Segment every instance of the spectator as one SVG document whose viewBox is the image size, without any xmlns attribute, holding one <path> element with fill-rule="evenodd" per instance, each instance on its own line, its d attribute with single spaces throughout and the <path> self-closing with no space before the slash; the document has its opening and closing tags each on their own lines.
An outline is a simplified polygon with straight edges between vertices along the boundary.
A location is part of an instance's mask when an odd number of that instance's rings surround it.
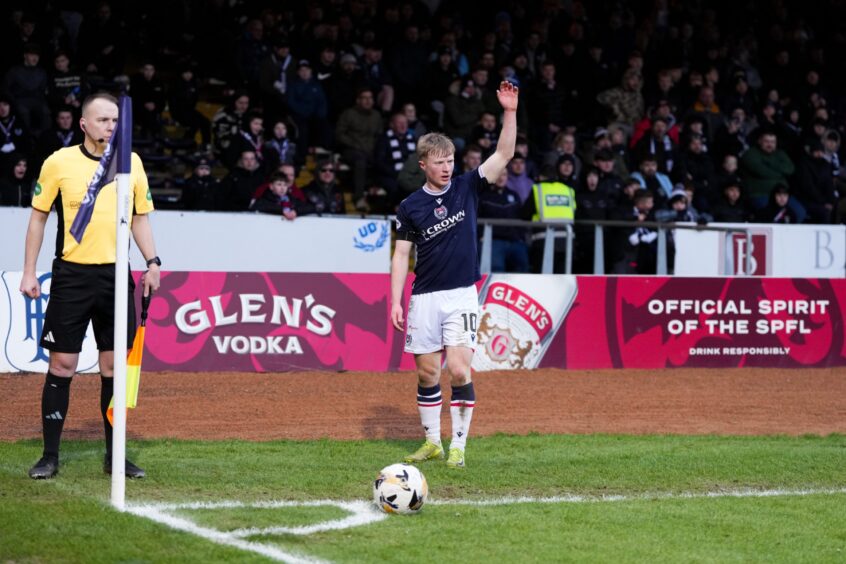
<svg viewBox="0 0 846 564">
<path fill-rule="evenodd" d="M 737 183 L 740 187 L 740 178 L 738 172 L 738 157 L 732 154 L 726 154 L 721 159 L 719 168 L 715 173 L 715 186 L 722 187 L 729 183 Z"/>
<path fill-rule="evenodd" d="M 453 176 L 461 175 L 476 169 L 479 167 L 482 161 L 482 150 L 479 146 L 470 144 L 466 147 L 463 154 L 460 168 L 454 169 Z"/>
<path fill-rule="evenodd" d="M 416 150 L 416 143 L 413 133 L 409 130 L 407 117 L 402 113 L 395 113 L 391 118 L 388 129 L 379 138 L 376 145 L 374 158 L 378 184 L 385 189 L 392 205 L 398 204 L 401 199 L 399 191 L 398 178 L 399 174 L 410 155 L 414 155 Z"/>
<path fill-rule="evenodd" d="M 235 167 L 223 181 L 226 198 L 225 204 L 227 209 L 233 211 L 247 211 L 257 187 L 262 183 L 263 177 L 256 154 L 253 150 L 245 150 L 241 154 Z"/>
<path fill-rule="evenodd" d="M 294 164 L 296 153 L 296 144 L 289 139 L 288 132 L 288 125 L 281 119 L 274 122 L 270 137 L 265 140 L 262 149 L 262 154 L 266 164 L 266 170 L 276 170 L 280 164 Z"/>
<path fill-rule="evenodd" d="M 636 124 L 630 140 L 631 147 L 635 147 L 640 142 L 642 138 L 649 135 L 653 129 L 654 120 L 663 120 L 666 125 L 666 133 L 669 137 L 674 145 L 679 144 L 679 126 L 676 117 L 671 108 L 669 101 L 665 100 L 659 100 L 656 105 L 651 107 L 647 116 L 646 116 Z"/>
<path fill-rule="evenodd" d="M 741 107 L 735 107 L 731 112 L 729 119 L 718 129 L 714 140 L 715 154 L 715 158 L 720 159 L 729 154 L 739 157 L 749 148 L 749 136 L 752 126 L 748 123 L 745 110 Z"/>
<path fill-rule="evenodd" d="M 425 174 L 420 166 L 420 162 L 415 152 L 409 155 L 403 165 L 398 175 L 397 181 L 399 190 L 397 198 L 403 199 L 421 187 L 425 182 Z"/>
<path fill-rule="evenodd" d="M 488 156 L 495 151 L 499 136 L 498 124 L 496 116 L 492 113 L 486 111 L 481 114 L 478 124 L 474 127 L 470 136 L 470 142 L 482 148 L 483 152 L 482 156 L 483 160 Z"/>
<path fill-rule="evenodd" d="M 574 189 L 558 180 L 557 172 L 554 168 L 548 167 L 541 172 L 540 181 L 532 185 L 532 194 L 526 199 L 524 209 L 524 217 L 531 217 L 532 221 L 565 222 L 573 220 L 577 209 L 576 194 Z M 554 232 L 553 250 L 554 248 L 553 273 L 565 273 L 566 242 L 567 230 L 557 228 Z M 544 249 L 546 238 L 544 230 L 533 234 L 530 250 L 530 256 L 536 270 L 542 270 Z"/>
<path fill-rule="evenodd" d="M 626 263 L 624 267 L 624 272 L 616 272 L 620 274 L 636 273 L 641 274 L 655 274 L 657 266 L 657 232 L 653 228 L 640 225 L 636 225 L 630 232 L 627 238 Z M 655 221 L 653 195 L 650 190 L 640 190 L 634 196 L 634 207 L 630 219 L 638 224 Z"/>
<path fill-rule="evenodd" d="M 329 161 L 323 161 L 317 165 L 317 177 L 302 190 L 306 201 L 298 209 L 298 215 L 344 215 L 345 209 L 343 195 L 336 183 L 335 172 L 335 165 Z"/>
<path fill-rule="evenodd" d="M 654 108 L 663 103 L 667 104 L 671 114 L 679 110 L 681 106 L 681 98 L 677 88 L 674 83 L 670 70 L 666 69 L 662 69 L 657 73 L 655 81 L 648 83 L 644 96 L 647 107 Z"/>
<path fill-rule="evenodd" d="M 34 155 L 35 157 L 34 162 L 41 163 L 55 151 L 62 148 L 83 143 L 83 136 L 81 130 L 74 126 L 73 113 L 70 107 L 64 107 L 57 110 L 53 126 L 42 133 L 37 142 Z M 32 176 L 36 178 L 40 175 L 40 163 Z"/>
<path fill-rule="evenodd" d="M 526 229 L 516 226 L 493 226 L 492 235 L 491 272 L 513 272 L 524 273 L 529 271 L 529 254 L 526 240 L 527 234 Z M 479 209 L 478 214 L 480 218 L 506 219 L 517 220 L 523 218 L 523 203 L 518 194 L 506 187 L 508 175 L 504 169 L 494 184 L 489 184 L 487 189 L 481 191 L 479 195 Z"/>
<path fill-rule="evenodd" d="M 679 157 L 674 177 L 679 182 L 691 182 L 695 191 L 695 199 L 691 203 L 699 210 L 706 211 L 710 210 L 710 203 L 718 197 L 715 187 L 715 174 L 713 162 L 710 156 L 703 152 L 703 138 L 698 135 L 691 135 L 688 139 L 688 145 Z"/>
<path fill-rule="evenodd" d="M 569 155 L 573 157 L 575 168 L 575 176 L 581 176 L 583 164 L 581 159 L 576 152 L 576 143 L 575 134 L 564 131 L 558 134 L 554 139 L 552 149 L 544 154 L 543 163 L 544 168 L 555 167 L 562 155 Z"/>
<path fill-rule="evenodd" d="M 262 115 L 256 112 L 252 112 L 244 118 L 242 128 L 237 135 L 232 140 L 224 160 L 224 164 L 229 168 L 233 168 L 244 152 L 249 151 L 254 153 L 258 161 L 259 166 L 264 170 L 265 161 L 262 150 L 264 145 L 264 121 Z"/>
<path fill-rule="evenodd" d="M 759 208 L 754 215 L 755 222 L 762 223 L 791 224 L 797 223 L 797 218 L 789 204 L 791 198 L 788 187 L 783 184 L 776 184 L 772 189 L 767 203 L 763 208 Z"/>
<path fill-rule="evenodd" d="M 162 114 L 165 103 L 165 95 L 163 82 L 156 76 L 156 68 L 152 63 L 148 62 L 142 65 L 140 72 L 133 76 L 131 83 L 131 88 L 133 107 L 133 120 L 140 128 L 140 136 L 155 139 L 160 137 Z"/>
<path fill-rule="evenodd" d="M 581 223 L 577 220 L 605 220 L 609 219 L 612 197 L 600 182 L 601 176 L 600 169 L 592 168 L 586 172 L 582 188 L 576 191 L 576 210 L 575 217 L 577 221 L 575 228 L 575 242 L 573 267 L 575 273 L 594 273 L 595 231 L 593 224 Z"/>
<path fill-rule="evenodd" d="M 647 154 L 641 159 L 638 171 L 632 174 L 632 178 L 636 179 L 640 183 L 641 187 L 650 191 L 649 197 L 650 201 L 649 207 L 651 211 L 653 206 L 660 209 L 663 209 L 669 198 L 673 188 L 672 182 L 668 176 L 658 171 L 656 159 L 651 155 Z M 641 204 L 646 205 L 645 201 Z"/>
<path fill-rule="evenodd" d="M 125 39 L 128 35 L 122 22 L 113 17 L 112 9 L 110 3 L 103 1 L 98 4 L 95 13 L 92 17 L 85 17 L 79 30 L 78 43 L 79 56 L 87 73 L 102 84 L 110 82 L 118 74 L 123 70 L 126 52 Z"/>
<path fill-rule="evenodd" d="M 597 152 L 595 158 L 595 163 L 598 186 L 598 192 L 603 193 L 607 199 L 616 200 L 619 196 L 622 189 L 623 182 L 621 177 L 614 172 L 615 166 L 615 159 L 613 154 L 610 149 L 604 148 Z"/>
<path fill-rule="evenodd" d="M 324 84 L 330 109 L 330 118 L 334 121 L 340 113 L 354 104 L 358 92 L 364 85 L 363 75 L 359 68 L 355 55 L 348 53 L 341 56 L 339 70 Z"/>
<path fill-rule="evenodd" d="M 250 98 L 246 91 L 236 91 L 228 105 L 220 109 L 214 116 L 212 120 L 212 128 L 214 135 L 215 152 L 220 156 L 226 154 L 233 139 L 240 133 L 242 126 L 242 122 L 250 107 Z"/>
<path fill-rule="evenodd" d="M 644 101 L 641 92 L 642 79 L 640 73 L 633 69 L 628 69 L 623 75 L 620 86 L 600 92 L 597 96 L 597 101 L 610 110 L 611 118 L 608 125 L 615 124 L 623 128 L 628 132 L 632 132 L 634 125 L 644 116 Z"/>
<path fill-rule="evenodd" d="M 668 202 L 671 214 L 665 217 L 662 221 L 683 222 L 696 222 L 697 216 L 689 207 L 689 202 L 688 197 L 684 189 L 679 186 L 673 190 Z"/>
<path fill-rule="evenodd" d="M 365 192 L 368 178 L 368 168 L 372 165 L 376 142 L 382 132 L 383 126 L 381 115 L 374 108 L 374 92 L 368 88 L 363 88 L 358 93 L 355 106 L 346 110 L 341 114 L 337 123 L 335 137 L 343 158 L 350 166 L 352 170 L 353 190 L 353 197 L 356 209 L 365 212 L 369 210 Z"/>
<path fill-rule="evenodd" d="M 740 109 L 748 116 L 754 115 L 755 110 L 758 106 L 754 92 L 750 87 L 744 74 L 738 74 L 733 79 L 733 91 L 726 98 L 723 107 L 727 108 Z"/>
<path fill-rule="evenodd" d="M 777 185 L 787 185 L 788 179 L 795 171 L 795 166 L 785 152 L 778 148 L 776 135 L 774 131 L 766 130 L 758 138 L 757 145 L 750 148 L 742 157 L 739 164 L 739 173 L 753 209 L 758 210 L 772 201 L 772 190 Z"/>
<path fill-rule="evenodd" d="M 196 162 L 192 176 L 187 180 L 183 189 L 182 202 L 185 210 L 204 211 L 215 211 L 228 209 L 222 183 L 211 174 L 211 162 L 206 158 L 201 158 Z"/>
<path fill-rule="evenodd" d="M 461 151 L 470 138 L 473 128 L 478 121 L 484 109 L 481 99 L 481 94 L 476 89 L 475 84 L 469 76 L 459 82 L 455 91 L 448 96 L 445 103 L 444 128 L 445 134 L 452 138 L 457 150 Z"/>
<path fill-rule="evenodd" d="M 471 77 L 475 85 L 477 90 L 480 94 L 482 103 L 485 111 L 491 113 L 495 116 L 499 116 L 501 109 L 497 98 L 496 89 L 496 85 L 492 84 L 490 80 L 490 73 L 488 69 L 480 66 L 473 70 Z"/>
<path fill-rule="evenodd" d="M 443 123 L 444 105 L 450 93 L 450 88 L 453 83 L 460 78 L 458 70 L 453 61 L 450 48 L 442 47 L 437 52 L 437 58 L 429 64 L 426 70 L 426 76 L 425 83 L 428 89 L 427 98 L 430 102 L 434 111 L 439 115 L 439 122 Z"/>
<path fill-rule="evenodd" d="M 24 127 L 35 135 L 39 134 L 50 126 L 50 111 L 47 100 L 48 80 L 47 73 L 39 66 L 40 54 L 40 46 L 30 43 L 25 46 L 21 64 L 14 66 L 6 73 L 4 81 L 4 91 L 15 105 L 19 117 Z"/>
<path fill-rule="evenodd" d="M 48 86 L 48 101 L 51 109 L 55 112 L 58 108 L 67 107 L 72 108 L 75 114 L 79 114 L 82 102 L 88 94 L 89 89 L 82 73 L 71 68 L 69 56 L 66 51 L 60 50 L 54 55 L 53 64 L 53 70 L 49 77 Z"/>
<path fill-rule="evenodd" d="M 515 153 L 521 155 L 525 159 L 526 165 L 526 173 L 529 178 L 534 179 L 539 176 L 538 172 L 539 168 L 535 161 L 530 154 L 529 145 L 528 141 L 525 137 L 518 135 L 515 148 Z"/>
<path fill-rule="evenodd" d="M 300 60 L 297 66 L 297 75 L 291 82 L 287 90 L 287 103 L 298 130 L 297 147 L 298 151 L 297 158 L 298 163 L 303 162 L 307 153 L 318 147 L 325 149 L 329 146 L 329 140 L 331 132 L 328 120 L 328 105 L 326 96 L 319 82 L 313 78 L 311 66 L 308 60 Z"/>
<path fill-rule="evenodd" d="M 568 122 L 573 123 L 565 113 L 565 109 L 568 105 L 567 89 L 556 79 L 556 67 L 550 60 L 542 64 L 540 69 L 541 73 L 536 82 L 532 83 L 527 94 L 530 100 L 529 113 L 533 131 L 532 138 L 540 150 L 547 151 L 551 146 L 552 141 L 557 134 L 561 132 Z M 524 53 L 521 58 L 526 59 Z"/>
<path fill-rule="evenodd" d="M 575 163 L 573 157 L 570 155 L 562 155 L 559 159 L 556 167 L 557 177 L 558 181 L 574 189 L 577 194 L 582 190 L 582 181 L 575 175 Z"/>
<path fill-rule="evenodd" d="M 521 154 L 515 153 L 508 165 L 507 170 L 508 171 L 507 184 L 508 189 L 517 194 L 520 198 L 521 203 L 525 203 L 531 196 L 532 192 L 533 180 L 527 173 L 526 158 Z"/>
<path fill-rule="evenodd" d="M 28 166 L 27 158 L 21 154 L 17 153 L 12 155 L 9 161 L 12 165 L 11 169 L 0 180 L 0 205 L 29 208 L 31 204 L 34 182 L 27 174 Z"/>
<path fill-rule="evenodd" d="M 199 101 L 199 84 L 190 65 L 185 65 L 179 71 L 178 79 L 173 82 L 169 89 L 169 110 L 172 118 L 185 128 L 185 139 L 193 141 L 198 131 L 204 152 L 210 153 L 212 149 L 211 144 L 211 121 L 196 108 Z"/>
<path fill-rule="evenodd" d="M 835 188 L 831 171 L 831 165 L 825 158 L 825 153 L 823 145 L 820 141 L 814 140 L 809 145 L 808 154 L 804 155 L 800 162 L 795 185 L 797 197 L 807 211 L 807 219 L 812 223 L 831 223 L 833 218 L 833 211 L 838 198 Z"/>
<path fill-rule="evenodd" d="M 714 221 L 722 223 L 740 223 L 747 222 L 750 218 L 750 212 L 742 196 L 741 188 L 738 181 L 728 182 L 722 187 L 722 195 L 720 200 L 714 205 L 713 210 Z"/>
<path fill-rule="evenodd" d="M 287 176 L 278 172 L 272 175 L 270 179 L 269 188 L 265 190 L 262 196 L 252 202 L 249 208 L 253 211 L 270 214 L 281 215 L 288 220 L 294 220 L 297 216 L 294 199 L 288 194 L 290 180 Z"/>
<path fill-rule="evenodd" d="M 290 48 L 290 43 L 287 36 L 279 36 L 274 39 L 272 47 L 268 54 L 261 62 L 259 68 L 259 86 L 265 110 L 271 119 L 277 119 L 287 114 L 287 90 L 296 66 Z"/>
<path fill-rule="evenodd" d="M 7 97 L 0 94 L 0 170 L 8 170 L 14 163 L 10 163 L 10 158 L 13 153 L 22 153 L 27 156 L 31 150 L 29 131 L 26 129 L 21 120 L 13 110 L 11 100 Z"/>
<path fill-rule="evenodd" d="M 827 131 L 823 138 L 824 156 L 831 166 L 831 171 L 835 184 L 835 188 L 838 192 L 842 192 L 841 184 L 843 183 L 841 176 L 841 164 L 840 153 L 841 139 L 840 135 L 837 131 L 832 129 Z"/>
<path fill-rule="evenodd" d="M 675 145 L 668 134 L 668 123 L 663 117 L 655 117 L 651 123 L 650 133 L 639 140 L 632 150 L 633 163 L 641 162 L 645 156 L 650 155 L 656 162 L 658 167 L 658 171 L 668 175 L 672 173 L 675 162 Z"/>
<path fill-rule="evenodd" d="M 700 115 L 704 119 L 706 126 L 705 135 L 710 141 L 712 136 L 723 123 L 723 118 L 720 109 L 715 100 L 714 88 L 709 85 L 703 85 L 699 90 L 696 100 L 692 107 L 691 113 Z"/>
<path fill-rule="evenodd" d="M 338 67 L 337 54 L 336 48 L 330 43 L 323 45 L 319 52 L 315 66 L 313 70 L 318 81 L 321 85 L 325 87 Z"/>
<path fill-rule="evenodd" d="M 383 54 L 382 45 L 375 41 L 372 41 L 365 46 L 363 55 L 361 61 L 361 66 L 365 83 L 374 95 L 376 107 L 382 112 L 389 112 L 393 106 L 394 96 L 393 81 L 391 75 L 382 59 Z"/>
<path fill-rule="evenodd" d="M 410 102 L 404 104 L 402 107 L 402 112 L 405 116 L 408 122 L 408 128 L 412 133 L 415 140 L 416 140 L 423 136 L 428 131 L 424 123 L 418 118 L 416 105 Z"/>
<path fill-rule="evenodd" d="M 236 67 L 239 72 L 241 81 L 253 96 L 259 92 L 259 71 L 261 63 L 271 51 L 264 37 L 264 27 L 261 20 L 254 18 L 247 21 L 236 47 L 235 57 L 237 62 Z"/>
<path fill-rule="evenodd" d="M 389 64 L 396 91 L 396 98 L 400 100 L 412 101 L 416 103 L 426 102 L 426 98 L 420 93 L 425 83 L 428 54 L 424 41 L 421 39 L 419 27 L 414 23 L 410 23 L 404 28 L 403 37 L 391 51 Z"/>
</svg>

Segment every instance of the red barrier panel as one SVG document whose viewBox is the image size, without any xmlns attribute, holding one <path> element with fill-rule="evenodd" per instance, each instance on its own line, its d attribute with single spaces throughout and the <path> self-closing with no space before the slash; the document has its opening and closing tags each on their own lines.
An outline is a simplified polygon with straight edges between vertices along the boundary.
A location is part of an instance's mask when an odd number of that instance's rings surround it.
<svg viewBox="0 0 846 564">
<path fill-rule="evenodd" d="M 578 369 L 623 368 L 776 366 L 783 367 L 846 365 L 842 309 L 846 304 L 846 281 L 836 279 L 707 278 L 492 275 L 480 287 L 481 314 L 475 368 L 560 367 Z M 390 277 L 382 274 L 225 273 L 173 272 L 164 275 L 148 321 L 146 370 L 224 371 L 349 370 L 383 371 L 413 368 L 413 357 L 402 352 L 404 336 L 390 326 Z"/>
</svg>

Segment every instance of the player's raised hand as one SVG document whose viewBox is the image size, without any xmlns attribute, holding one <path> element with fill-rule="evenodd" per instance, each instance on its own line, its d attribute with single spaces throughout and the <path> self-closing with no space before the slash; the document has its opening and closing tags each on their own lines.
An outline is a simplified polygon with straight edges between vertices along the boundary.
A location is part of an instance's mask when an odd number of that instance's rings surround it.
<svg viewBox="0 0 846 564">
<path fill-rule="evenodd" d="M 502 81 L 497 92 L 497 97 L 501 105 L 505 111 L 513 111 L 517 109 L 519 88 L 509 81 Z"/>
<path fill-rule="evenodd" d="M 404 331 L 404 326 L 403 309 L 400 304 L 393 304 L 391 311 L 391 321 L 395 329 L 399 331 Z"/>
</svg>

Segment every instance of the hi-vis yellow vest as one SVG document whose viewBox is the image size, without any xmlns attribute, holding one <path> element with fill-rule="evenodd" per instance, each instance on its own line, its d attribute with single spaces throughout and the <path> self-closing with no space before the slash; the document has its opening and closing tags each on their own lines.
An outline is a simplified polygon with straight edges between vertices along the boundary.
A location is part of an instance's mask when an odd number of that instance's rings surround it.
<svg viewBox="0 0 846 564">
<path fill-rule="evenodd" d="M 531 220 L 535 221 L 573 220 L 576 207 L 576 198 L 575 191 L 570 187 L 560 182 L 543 182 L 533 185 L 533 194 L 536 207 L 536 213 Z"/>
</svg>

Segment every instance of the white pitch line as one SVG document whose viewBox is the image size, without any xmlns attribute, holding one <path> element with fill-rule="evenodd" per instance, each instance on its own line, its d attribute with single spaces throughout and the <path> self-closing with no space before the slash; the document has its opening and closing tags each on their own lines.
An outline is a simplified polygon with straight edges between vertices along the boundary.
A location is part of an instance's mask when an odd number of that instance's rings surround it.
<svg viewBox="0 0 846 564">
<path fill-rule="evenodd" d="M 284 551 L 276 547 L 255 542 L 246 541 L 217 530 L 200 526 L 189 520 L 171 515 L 151 506 L 133 506 L 126 509 L 130 513 L 147 518 L 175 529 L 193 534 L 217 544 L 225 545 L 259 554 L 275 560 L 292 564 L 321 564 L 325 562 L 315 558 L 311 558 Z"/>
<path fill-rule="evenodd" d="M 349 501 L 335 500 L 292 501 L 277 500 L 250 502 L 234 501 L 134 504 L 127 507 L 128 512 L 147 518 L 175 529 L 193 534 L 216 543 L 256 553 L 278 561 L 294 564 L 317 564 L 325 561 L 284 551 L 275 546 L 243 540 L 244 537 L 279 534 L 305 535 L 332 530 L 340 530 L 378 522 L 388 517 L 369 502 L 358 500 Z M 437 506 L 467 505 L 472 506 L 495 506 L 532 503 L 538 504 L 568 503 L 572 504 L 622 502 L 657 500 L 736 498 L 757 498 L 846 494 L 846 487 L 821 489 L 777 489 L 757 490 L 753 489 L 721 490 L 706 492 L 658 492 L 629 495 L 571 495 L 544 497 L 523 496 L 473 500 L 461 499 L 429 500 L 426 504 Z M 318 507 L 335 506 L 351 513 L 348 517 L 323 522 L 307 526 L 285 527 L 246 528 L 225 532 L 198 525 L 189 519 L 173 515 L 168 512 L 210 509 L 245 508 Z"/>
<path fill-rule="evenodd" d="M 460 499 L 430 500 L 426 503 L 433 505 L 456 505 L 489 506 L 529 503 L 547 504 L 556 503 L 586 503 L 619 502 L 654 500 L 729 498 L 753 498 L 845 494 L 846 488 L 835 488 L 831 489 L 780 489 L 758 490 L 750 489 L 728 490 L 721 490 L 709 492 L 649 493 L 630 495 L 602 495 L 598 496 L 584 495 L 571 495 L 544 497 L 531 497 L 527 496 L 472 500 Z"/>
<path fill-rule="evenodd" d="M 241 538 L 259 535 L 271 535 L 278 534 L 305 535 L 334 530 L 340 530 L 370 524 L 386 519 L 388 515 L 377 508 L 372 502 L 358 501 L 351 502 L 335 502 L 331 504 L 351 512 L 350 516 L 340 519 L 323 522 L 308 526 L 286 527 L 249 528 L 230 531 L 230 535 Z"/>
</svg>

